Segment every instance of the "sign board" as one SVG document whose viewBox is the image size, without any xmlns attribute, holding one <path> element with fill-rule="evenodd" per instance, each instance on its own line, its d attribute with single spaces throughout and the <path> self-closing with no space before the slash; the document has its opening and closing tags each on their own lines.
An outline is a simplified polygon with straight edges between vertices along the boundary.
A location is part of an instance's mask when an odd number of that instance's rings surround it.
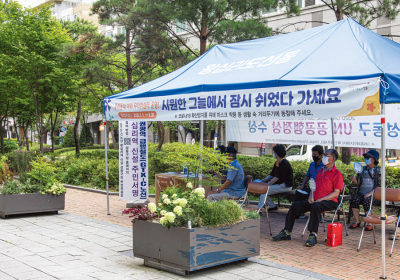
<svg viewBox="0 0 400 280">
<path fill-rule="evenodd" d="M 228 138 L 231 141 L 266 143 L 296 144 L 303 145 L 323 145 L 332 146 L 331 119 L 318 118 L 320 119 L 297 119 L 289 120 L 281 119 L 271 120 L 227 121 Z M 334 119 L 335 145 L 343 147 L 380 148 L 381 144 L 381 129 L 380 116 L 364 116 L 362 117 L 343 117 Z M 400 105 L 392 104 L 386 106 L 386 124 L 387 128 L 386 149 L 400 149 Z"/>
<path fill-rule="evenodd" d="M 147 121 L 119 121 L 119 136 L 120 142 L 119 153 L 119 196 L 120 200 L 144 200 L 148 199 L 148 156 Z"/>
<path fill-rule="evenodd" d="M 104 99 L 104 113 L 109 120 L 148 120 L 157 121 L 210 120 L 247 120 L 265 119 L 322 118 L 348 116 L 379 115 L 379 78 L 374 78 L 329 83 L 268 88 L 234 90 L 210 92 L 201 92 L 177 95 L 140 98 Z"/>
</svg>

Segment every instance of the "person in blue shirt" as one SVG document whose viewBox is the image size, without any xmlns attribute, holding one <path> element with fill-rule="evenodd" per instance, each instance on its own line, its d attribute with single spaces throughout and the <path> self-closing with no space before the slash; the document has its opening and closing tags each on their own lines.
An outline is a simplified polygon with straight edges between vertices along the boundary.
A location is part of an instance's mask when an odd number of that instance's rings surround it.
<svg viewBox="0 0 400 280">
<path fill-rule="evenodd" d="M 299 201 L 305 200 L 309 198 L 310 188 L 305 186 L 307 183 L 311 178 L 315 180 L 317 174 L 320 169 L 324 167 L 324 164 L 322 163 L 322 159 L 324 152 L 323 147 L 319 145 L 317 145 L 312 148 L 312 153 L 313 161 L 310 165 L 301 185 L 297 187 L 297 190 L 301 190 L 295 192 L 294 202 Z M 300 219 L 305 217 L 304 213 L 300 215 Z"/>
<path fill-rule="evenodd" d="M 212 170 L 212 174 L 225 181 L 219 188 L 214 191 L 209 192 L 207 198 L 211 201 L 220 201 L 224 199 L 237 199 L 244 195 L 246 191 L 245 190 L 244 172 L 242 167 L 238 161 L 237 162 L 236 156 L 237 152 L 235 148 L 231 147 L 227 147 L 225 151 L 228 155 L 228 159 L 231 161 L 230 164 L 233 168 L 228 170 L 226 177 Z"/>
</svg>

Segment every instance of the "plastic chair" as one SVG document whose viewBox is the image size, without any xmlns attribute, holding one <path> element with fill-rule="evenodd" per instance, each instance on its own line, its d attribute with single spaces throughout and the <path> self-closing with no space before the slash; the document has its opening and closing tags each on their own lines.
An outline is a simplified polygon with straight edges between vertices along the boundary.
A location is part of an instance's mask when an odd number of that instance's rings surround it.
<svg viewBox="0 0 400 280">
<path fill-rule="evenodd" d="M 160 190 L 160 192 L 162 192 L 167 188 L 174 185 L 172 178 L 164 176 L 157 176 L 156 179 L 158 183 Z"/>
<path fill-rule="evenodd" d="M 250 182 L 248 186 L 247 192 L 250 193 L 262 195 L 262 194 L 266 194 L 262 205 L 257 211 L 259 214 L 262 208 L 266 208 L 265 209 L 266 214 L 268 223 L 270 234 L 271 237 L 272 235 L 271 227 L 270 223 L 268 211 L 268 205 L 266 205 L 266 201 L 268 194 L 269 189 L 269 185 L 265 183 L 257 182 Z"/>
<path fill-rule="evenodd" d="M 376 244 L 375 227 L 376 224 L 381 224 L 381 219 L 380 215 L 373 215 L 369 216 L 372 210 L 372 206 L 373 198 L 371 200 L 370 208 L 365 218 L 363 218 L 364 223 L 360 239 L 359 245 L 357 251 L 359 252 L 364 232 L 366 224 L 368 223 L 372 224 L 374 240 L 374 244 Z M 400 201 L 400 189 L 385 189 L 386 201 L 395 202 Z M 389 217 L 385 220 L 385 224 L 391 224 L 397 221 L 395 233 L 392 244 L 390 255 L 391 258 L 392 254 L 394 245 L 399 225 L 400 214 L 398 218 L 394 217 Z M 372 196 L 377 200 L 381 200 L 381 188 L 376 188 L 373 192 Z"/>
<path fill-rule="evenodd" d="M 344 209 L 344 205 L 343 200 L 344 202 L 345 191 L 347 186 L 344 183 L 341 193 L 338 198 L 339 198 L 340 202 L 334 213 L 334 216 L 331 223 L 334 223 L 338 210 L 342 207 L 342 210 L 344 218 L 344 226 L 346 234 L 347 237 L 348 235 L 346 221 L 345 211 Z M 326 232 L 325 225 L 324 217 L 323 214 L 331 212 L 333 210 L 328 210 L 330 211 L 325 211 L 321 212 L 321 217 L 323 225 L 323 231 Z M 309 216 L 307 222 L 303 231 L 302 238 L 304 235 L 310 219 L 310 217 Z M 327 236 L 325 239 L 325 243 L 327 240 Z"/>
<path fill-rule="evenodd" d="M 242 207 L 244 203 L 245 204 L 248 205 L 249 201 L 248 196 L 248 187 L 251 182 L 252 182 L 253 178 L 251 175 L 247 175 L 245 178 L 245 194 L 241 197 L 237 199 L 235 199 Z"/>
</svg>

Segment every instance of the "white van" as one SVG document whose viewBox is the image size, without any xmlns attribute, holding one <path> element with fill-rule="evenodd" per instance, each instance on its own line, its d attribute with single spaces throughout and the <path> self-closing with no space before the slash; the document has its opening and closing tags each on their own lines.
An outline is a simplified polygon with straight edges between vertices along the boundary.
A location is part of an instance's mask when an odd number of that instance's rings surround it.
<svg viewBox="0 0 400 280">
<path fill-rule="evenodd" d="M 306 160 L 310 162 L 313 161 L 312 156 L 312 149 L 315 145 L 301 145 L 291 144 L 286 150 L 286 159 L 289 161 Z M 325 146 L 323 146 L 324 150 L 325 150 L 331 147 Z"/>
</svg>

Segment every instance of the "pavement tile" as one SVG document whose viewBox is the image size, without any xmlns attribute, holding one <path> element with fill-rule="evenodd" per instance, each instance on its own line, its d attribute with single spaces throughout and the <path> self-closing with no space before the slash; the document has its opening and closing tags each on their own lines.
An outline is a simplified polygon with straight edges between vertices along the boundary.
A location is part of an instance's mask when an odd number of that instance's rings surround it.
<svg viewBox="0 0 400 280">
<path fill-rule="evenodd" d="M 22 273 L 12 274 L 14 278 L 18 279 L 19 280 L 23 280 L 38 279 L 42 280 L 43 279 L 57 279 L 45 273 L 44 273 L 37 270 L 35 270 L 31 271 Z"/>
</svg>

